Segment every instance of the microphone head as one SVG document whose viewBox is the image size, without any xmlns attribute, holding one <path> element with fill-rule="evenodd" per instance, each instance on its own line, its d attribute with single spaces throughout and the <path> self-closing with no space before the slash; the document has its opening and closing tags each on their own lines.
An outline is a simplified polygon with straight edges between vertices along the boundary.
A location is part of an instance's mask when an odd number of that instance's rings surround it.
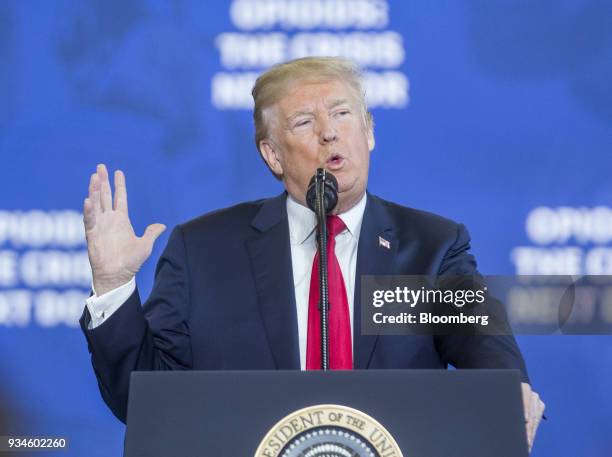
<svg viewBox="0 0 612 457">
<path fill-rule="evenodd" d="M 319 181 L 323 183 L 324 197 L 323 196 L 325 213 L 328 214 L 335 208 L 338 198 L 338 184 L 336 179 L 333 174 L 321 168 L 319 168 L 311 179 L 306 194 L 306 201 L 310 209 L 316 212 L 316 185 Z"/>
</svg>

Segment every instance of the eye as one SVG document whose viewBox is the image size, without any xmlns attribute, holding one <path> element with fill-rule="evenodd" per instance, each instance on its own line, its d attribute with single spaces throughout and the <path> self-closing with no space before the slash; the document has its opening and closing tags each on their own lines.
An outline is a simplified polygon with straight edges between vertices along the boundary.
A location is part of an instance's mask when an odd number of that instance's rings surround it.
<svg viewBox="0 0 612 457">
<path fill-rule="evenodd" d="M 343 109 L 337 112 L 336 113 L 337 116 L 344 116 L 350 113 L 351 112 L 347 109 Z"/>
<path fill-rule="evenodd" d="M 299 128 L 304 127 L 311 123 L 311 119 L 301 119 L 303 120 L 298 120 L 298 121 L 294 123 L 292 128 Z"/>
</svg>

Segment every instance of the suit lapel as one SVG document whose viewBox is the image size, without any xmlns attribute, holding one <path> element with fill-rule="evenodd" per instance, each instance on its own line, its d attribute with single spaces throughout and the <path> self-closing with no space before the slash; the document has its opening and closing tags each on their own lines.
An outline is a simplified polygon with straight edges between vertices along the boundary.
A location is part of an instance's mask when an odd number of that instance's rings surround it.
<svg viewBox="0 0 612 457">
<path fill-rule="evenodd" d="M 295 295 L 286 206 L 286 192 L 279 196 L 265 201 L 251 224 L 260 233 L 247 241 L 247 245 L 254 275 L 262 319 L 277 369 L 299 369 L 300 365 Z M 361 335 L 361 275 L 385 275 L 394 274 L 394 262 L 398 247 L 398 243 L 388 211 L 377 197 L 368 194 L 368 197 L 360 233 L 355 281 L 353 330 L 354 340 L 354 364 L 356 369 L 366 369 L 369 364 L 379 335 Z"/>
<path fill-rule="evenodd" d="M 394 273 L 394 262 L 398 247 L 398 243 L 389 214 L 383 203 L 376 197 L 368 194 L 367 203 L 365 208 L 359 240 L 354 293 L 354 325 L 353 329 L 354 341 L 354 367 L 360 369 L 368 368 L 379 335 L 362 335 L 361 326 L 361 276 L 366 275 L 389 275 Z"/>
<path fill-rule="evenodd" d="M 297 321 L 294 286 L 291 257 L 288 222 L 286 208 L 286 192 L 279 196 L 265 201 L 252 222 L 252 226 L 260 232 L 247 241 L 259 302 L 262 319 L 277 369 L 300 369 Z"/>
</svg>

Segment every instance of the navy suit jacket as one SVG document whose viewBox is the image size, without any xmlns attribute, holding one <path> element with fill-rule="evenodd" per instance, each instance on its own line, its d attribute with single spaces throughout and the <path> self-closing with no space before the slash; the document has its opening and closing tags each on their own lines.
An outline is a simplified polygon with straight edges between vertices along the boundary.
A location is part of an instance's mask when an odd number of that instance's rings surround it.
<svg viewBox="0 0 612 457">
<path fill-rule="evenodd" d="M 153 291 L 143 307 L 137 290 L 106 322 L 94 329 L 88 329 L 89 315 L 86 308 L 81 319 L 81 326 L 86 336 L 100 390 L 105 401 L 119 419 L 125 422 L 130 373 L 134 370 L 163 370 L 300 369 L 296 309 L 286 206 L 287 193 L 278 197 L 241 204 L 205 215 L 175 228 L 157 265 Z M 432 214 L 400 206 L 368 194 L 359 240 L 356 277 L 366 274 L 432 275 L 443 274 L 471 275 L 477 273 L 475 260 L 469 252 L 469 235 L 462 225 Z M 519 368 L 528 381 L 523 359 L 513 336 L 369 336 L 361 334 L 360 288 L 356 286 L 354 300 L 354 368 L 359 369 L 417 368 L 445 368 L 450 364 L 458 368 Z M 379 245 L 379 236 L 390 241 L 390 249 Z"/>
</svg>

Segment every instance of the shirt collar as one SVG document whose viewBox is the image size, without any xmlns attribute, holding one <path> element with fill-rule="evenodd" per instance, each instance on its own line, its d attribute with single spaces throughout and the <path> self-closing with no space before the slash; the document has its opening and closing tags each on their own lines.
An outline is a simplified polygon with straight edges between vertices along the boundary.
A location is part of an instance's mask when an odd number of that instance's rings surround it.
<svg viewBox="0 0 612 457">
<path fill-rule="evenodd" d="M 293 245 L 298 244 L 302 244 L 310 238 L 315 231 L 316 225 L 316 217 L 313 211 L 299 203 L 288 194 L 287 201 L 287 210 L 289 227 L 290 243 Z M 349 210 L 344 213 L 338 215 L 345 224 L 350 234 L 358 240 L 367 199 L 367 195 L 365 192 L 362 199 Z"/>
</svg>

